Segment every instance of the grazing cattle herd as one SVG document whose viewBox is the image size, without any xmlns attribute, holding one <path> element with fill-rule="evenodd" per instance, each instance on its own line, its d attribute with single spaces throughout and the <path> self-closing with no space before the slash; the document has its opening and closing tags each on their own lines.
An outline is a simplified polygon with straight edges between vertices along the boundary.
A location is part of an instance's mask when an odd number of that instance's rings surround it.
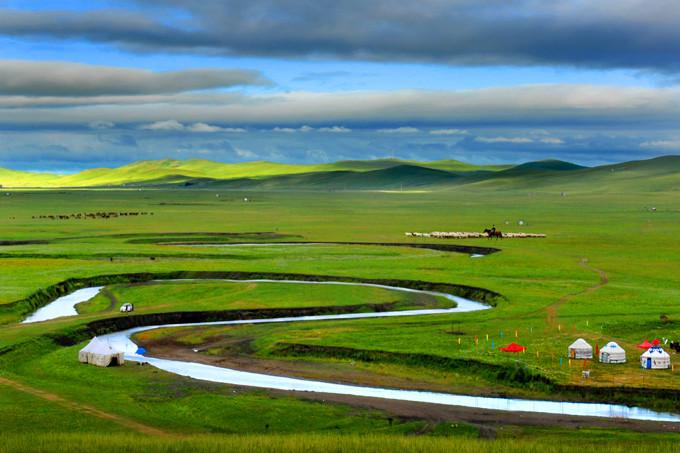
<svg viewBox="0 0 680 453">
<path fill-rule="evenodd" d="M 490 236 L 488 232 L 433 232 L 429 233 L 407 232 L 404 234 L 409 237 L 422 237 L 427 238 L 450 239 L 460 239 L 483 238 L 489 238 Z M 545 238 L 546 234 L 534 233 L 517 233 L 503 232 L 501 238 Z"/>
<path fill-rule="evenodd" d="M 134 211 L 130 212 L 103 212 L 81 213 L 54 215 L 46 215 L 32 216 L 32 219 L 64 220 L 68 220 L 73 219 L 77 220 L 88 219 L 106 219 L 122 217 L 129 217 L 153 215 L 155 214 L 152 212 L 145 212 Z"/>
</svg>

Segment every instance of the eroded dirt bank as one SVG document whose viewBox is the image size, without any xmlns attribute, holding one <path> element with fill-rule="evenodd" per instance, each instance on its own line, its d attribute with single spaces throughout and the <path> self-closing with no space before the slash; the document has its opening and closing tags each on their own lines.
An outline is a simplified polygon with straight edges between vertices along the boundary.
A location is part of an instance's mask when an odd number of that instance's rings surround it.
<svg viewBox="0 0 680 453">
<path fill-rule="evenodd" d="M 535 413 L 499 411 L 384 399 L 320 393 L 267 390 L 271 394 L 288 396 L 322 402 L 347 404 L 352 406 L 383 411 L 397 418 L 417 419 L 435 422 L 464 422 L 482 427 L 484 436 L 494 437 L 496 431 L 506 425 L 514 425 L 569 428 L 592 427 L 627 429 L 649 432 L 680 432 L 680 423 L 672 423 L 629 420 L 618 418 L 584 417 Z M 451 391 L 445 386 L 357 369 L 349 370 L 340 364 L 315 362 L 300 360 L 293 361 L 255 358 L 250 356 L 253 352 L 248 338 L 235 338 L 230 341 L 220 341 L 218 346 L 229 352 L 219 356 L 203 354 L 169 339 L 138 343 L 149 349 L 154 357 L 196 362 L 253 372 L 363 385 L 437 391 Z M 218 342 L 204 344 L 202 348 L 214 347 Z M 487 396 L 499 396 L 490 392 Z"/>
</svg>

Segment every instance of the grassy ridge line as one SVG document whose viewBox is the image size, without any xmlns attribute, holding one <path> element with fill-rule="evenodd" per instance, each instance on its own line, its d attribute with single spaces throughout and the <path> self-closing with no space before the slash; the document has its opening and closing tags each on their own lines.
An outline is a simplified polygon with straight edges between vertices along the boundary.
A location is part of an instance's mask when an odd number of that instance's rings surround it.
<svg viewBox="0 0 680 453">
<path fill-rule="evenodd" d="M 285 164 L 261 161 L 237 163 L 223 163 L 202 159 L 174 160 L 139 161 L 116 168 L 96 168 L 65 176 L 46 173 L 35 173 L 10 170 L 0 168 L 0 183 L 6 186 L 25 187 L 76 187 L 118 185 L 155 180 L 167 180 L 176 183 L 194 179 L 204 179 L 223 180 L 300 174 L 307 173 L 353 172 L 357 173 L 384 170 L 403 165 L 416 165 L 423 168 L 448 172 L 495 171 L 504 170 L 510 166 L 491 166 L 474 165 L 452 160 L 426 162 L 410 161 L 394 159 L 384 159 L 364 161 L 343 161 L 327 164 Z"/>
<path fill-rule="evenodd" d="M 594 387 L 566 384 L 560 384 L 519 362 L 511 366 L 495 364 L 467 358 L 454 358 L 428 354 L 405 353 L 377 350 L 281 342 L 270 352 L 274 355 L 302 358 L 311 357 L 350 360 L 371 363 L 388 363 L 448 371 L 461 370 L 481 376 L 487 376 L 496 381 L 541 390 L 551 394 L 545 399 L 555 399 L 555 395 L 577 401 L 591 401 L 599 403 L 638 405 L 656 407 L 652 400 L 663 401 L 664 405 L 660 410 L 667 410 L 668 403 L 675 404 L 674 409 L 680 402 L 680 391 L 672 389 L 654 388 Z"/>
<path fill-rule="evenodd" d="M 516 363 L 514 367 L 510 367 L 483 362 L 474 359 L 446 357 L 428 354 L 401 353 L 377 350 L 358 349 L 345 347 L 327 346 L 293 343 L 278 343 L 277 347 L 271 352 L 275 355 L 294 357 L 312 357 L 342 359 L 350 359 L 355 361 L 368 362 L 391 363 L 410 366 L 424 366 L 429 368 L 449 371 L 463 369 L 468 372 L 490 375 L 495 380 L 516 384 L 529 384 L 532 388 L 537 386 L 544 390 L 549 390 L 555 383 L 549 378 L 529 369 L 520 363 Z"/>
<path fill-rule="evenodd" d="M 62 346 L 71 346 L 93 335 L 101 335 L 137 327 L 170 324 L 213 322 L 239 320 L 268 319 L 275 318 L 344 314 L 366 312 L 381 312 L 395 310 L 397 305 L 396 301 L 387 303 L 369 303 L 356 305 L 286 308 L 246 309 L 209 311 L 195 311 L 159 313 L 124 316 L 103 319 L 90 322 L 83 327 L 68 331 L 64 334 L 56 334 L 49 336 Z"/>
<path fill-rule="evenodd" d="M 584 185 L 606 191 L 617 191 L 623 189 L 642 191 L 679 190 L 680 186 L 680 156 L 664 156 L 647 160 L 626 162 L 619 164 L 588 168 L 560 161 L 529 162 L 508 168 L 504 166 L 476 166 L 453 161 L 423 162 L 388 160 L 312 165 L 291 165 L 266 162 L 250 162 L 238 164 L 226 164 L 200 160 L 178 161 L 142 161 L 114 169 L 106 168 L 87 170 L 77 174 L 65 176 L 29 173 L 0 169 L 0 184 L 10 187 L 53 187 L 69 188 L 141 186 L 156 187 L 192 187 L 216 189 L 247 190 L 378 190 L 425 187 L 438 188 L 465 185 L 476 188 L 537 189 L 563 191 L 583 190 Z"/>
<path fill-rule="evenodd" d="M 306 274 L 261 272 L 227 271 L 176 271 L 163 273 L 146 273 L 112 274 L 92 277 L 68 279 L 35 292 L 27 298 L 3 305 L 0 309 L 14 311 L 21 315 L 26 315 L 60 297 L 82 288 L 93 286 L 105 286 L 110 284 L 147 282 L 153 280 L 223 279 L 244 280 L 261 279 L 282 280 L 299 280 L 313 282 L 331 281 L 355 283 L 364 283 L 402 287 L 412 289 L 442 292 L 495 305 L 496 301 L 504 296 L 491 290 L 464 285 L 439 282 L 431 282 L 412 280 L 382 279 L 369 279 L 353 277 Z"/>
<path fill-rule="evenodd" d="M 342 453 L 362 452 L 373 453 L 395 452 L 412 453 L 448 453 L 454 451 L 458 453 L 495 453 L 536 452 L 556 453 L 581 452 L 591 450 L 601 453 L 631 453 L 657 451 L 678 451 L 677 445 L 672 436 L 653 436 L 643 441 L 633 441 L 625 438 L 617 439 L 613 433 L 586 433 L 588 440 L 561 439 L 559 435 L 540 440 L 505 438 L 492 440 L 472 438 L 468 436 L 452 437 L 436 437 L 381 435 L 313 434 L 279 435 L 223 435 L 152 437 L 127 434 L 102 435 L 98 433 L 92 434 L 40 434 L 3 436 L 3 442 L 0 446 L 0 452 L 111 452 L 128 451 L 183 453 L 187 451 L 200 452 L 232 452 L 241 453 L 264 452 L 307 453 L 311 452 Z M 608 436 L 605 444 L 599 439 Z"/>
</svg>

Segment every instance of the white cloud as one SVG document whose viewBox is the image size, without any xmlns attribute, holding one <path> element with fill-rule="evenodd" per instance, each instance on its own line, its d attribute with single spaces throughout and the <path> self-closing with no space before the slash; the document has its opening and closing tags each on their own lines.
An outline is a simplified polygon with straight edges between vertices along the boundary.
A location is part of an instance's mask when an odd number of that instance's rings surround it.
<svg viewBox="0 0 680 453">
<path fill-rule="evenodd" d="M 487 143 L 503 143 L 522 144 L 533 143 L 534 141 L 533 139 L 525 137 L 476 137 L 475 140 L 476 142 Z"/>
<path fill-rule="evenodd" d="M 259 157 L 253 152 L 249 150 L 239 148 L 235 148 L 235 151 L 238 157 L 246 159 L 251 159 Z"/>
<path fill-rule="evenodd" d="M 495 144 L 501 143 L 516 144 L 521 144 L 540 143 L 553 145 L 557 145 L 564 144 L 563 140 L 555 137 L 539 138 L 534 139 L 529 137 L 510 137 L 499 136 L 495 137 L 476 137 L 474 140 L 477 142 Z"/>
<path fill-rule="evenodd" d="M 141 126 L 140 128 L 145 130 L 166 131 L 184 131 L 198 133 L 212 133 L 216 132 L 239 133 L 247 132 L 242 128 L 224 128 L 201 122 L 194 123 L 189 125 L 185 125 L 175 120 L 165 120 Z"/>
<path fill-rule="evenodd" d="M 558 145 L 563 144 L 564 144 L 564 140 L 558 138 L 552 137 L 547 137 L 549 138 L 544 138 L 538 141 L 542 142 L 541 143 Z"/>
<path fill-rule="evenodd" d="M 164 131 L 179 131 L 184 130 L 184 125 L 176 120 L 166 120 L 164 121 L 158 121 L 147 125 L 141 126 L 141 129 L 149 130 Z"/>
<path fill-rule="evenodd" d="M 315 130 L 314 128 L 307 125 L 304 125 L 299 128 L 280 127 L 276 127 L 272 130 L 273 132 L 286 133 L 298 133 L 296 132 L 306 133 L 311 132 Z"/>
<path fill-rule="evenodd" d="M 381 129 L 377 130 L 378 133 L 389 134 L 408 134 L 419 133 L 420 129 L 412 127 L 400 127 L 396 128 L 391 128 Z"/>
<path fill-rule="evenodd" d="M 192 132 L 217 132 L 221 130 L 221 128 L 217 126 L 210 125 L 206 123 L 203 123 L 199 122 L 186 127 L 186 129 L 191 131 Z"/>
<path fill-rule="evenodd" d="M 185 129 L 191 132 L 204 133 L 220 132 L 229 133 L 243 133 L 247 131 L 242 128 L 225 128 L 200 122 L 189 125 Z"/>
<path fill-rule="evenodd" d="M 115 127 L 115 123 L 114 123 L 110 121 L 93 121 L 88 124 L 88 128 L 95 129 L 111 129 Z"/>
<path fill-rule="evenodd" d="M 322 127 L 318 129 L 319 132 L 332 133 L 348 133 L 352 131 L 350 128 L 348 128 L 341 126 L 334 126 L 330 127 Z"/>
<path fill-rule="evenodd" d="M 429 133 L 432 135 L 465 135 L 469 133 L 467 130 L 462 129 L 458 129 L 452 128 L 454 129 L 439 129 L 431 130 Z"/>
<path fill-rule="evenodd" d="M 673 139 L 671 140 L 661 140 L 647 141 L 640 144 L 640 147 L 646 148 L 668 150 L 680 150 L 680 139 Z"/>
</svg>

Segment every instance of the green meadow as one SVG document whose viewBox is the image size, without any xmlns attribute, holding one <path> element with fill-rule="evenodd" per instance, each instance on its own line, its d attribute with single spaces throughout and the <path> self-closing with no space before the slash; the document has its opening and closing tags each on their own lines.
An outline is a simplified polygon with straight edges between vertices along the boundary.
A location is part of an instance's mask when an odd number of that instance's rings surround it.
<svg viewBox="0 0 680 453">
<path fill-rule="evenodd" d="M 3 189 L 0 205 L 0 277 L 0 451 L 42 451 L 52 444 L 69 451 L 98 450 L 201 451 L 385 451 L 569 451 L 591 447 L 604 451 L 673 450 L 678 436 L 651 427 L 605 428 L 585 419 L 575 426 L 533 426 L 511 419 L 489 425 L 460 416 L 408 417 L 369 407 L 306 398 L 299 395 L 196 381 L 135 364 L 103 369 L 78 364 L 77 352 L 85 343 L 79 333 L 92 321 L 126 317 L 117 310 L 123 302 L 134 302 L 137 314 L 359 306 L 364 312 L 388 303 L 396 309 L 451 306 L 445 299 L 377 288 L 217 281 L 131 282 L 112 280 L 97 297 L 76 307 L 81 316 L 23 325 L 30 295 L 67 280 L 136 273 L 217 272 L 282 273 L 365 279 L 393 279 L 466 285 L 501 293 L 493 308 L 482 312 L 397 318 L 171 329 L 146 332 L 138 338 L 153 356 L 154 346 L 171 346 L 180 350 L 199 349 L 202 361 L 241 361 L 256 369 L 271 367 L 294 375 L 335 381 L 472 394 L 623 403 L 680 413 L 680 370 L 640 370 L 638 342 L 656 338 L 680 339 L 679 205 L 671 177 L 641 172 L 637 186 L 630 177 L 615 176 L 610 185 L 597 185 L 600 176 L 536 176 L 504 184 L 497 180 L 419 191 L 233 191 L 218 189 L 145 188 L 141 189 Z M 615 340 L 629 352 L 627 364 L 611 365 L 567 360 L 566 347 L 579 336 L 601 346 Z M 405 237 L 407 231 L 479 231 L 493 224 L 503 231 L 547 234 L 545 239 L 461 240 Z M 376 245 L 392 243 L 449 243 L 501 249 L 481 258 L 439 250 Z M 246 246 L 258 242 L 360 242 L 374 245 Z M 135 216 L 51 219 L 43 217 L 98 212 L 146 212 Z M 514 340 L 528 348 L 524 354 L 504 354 L 498 349 Z M 590 379 L 582 379 L 583 368 L 591 371 Z"/>
</svg>

